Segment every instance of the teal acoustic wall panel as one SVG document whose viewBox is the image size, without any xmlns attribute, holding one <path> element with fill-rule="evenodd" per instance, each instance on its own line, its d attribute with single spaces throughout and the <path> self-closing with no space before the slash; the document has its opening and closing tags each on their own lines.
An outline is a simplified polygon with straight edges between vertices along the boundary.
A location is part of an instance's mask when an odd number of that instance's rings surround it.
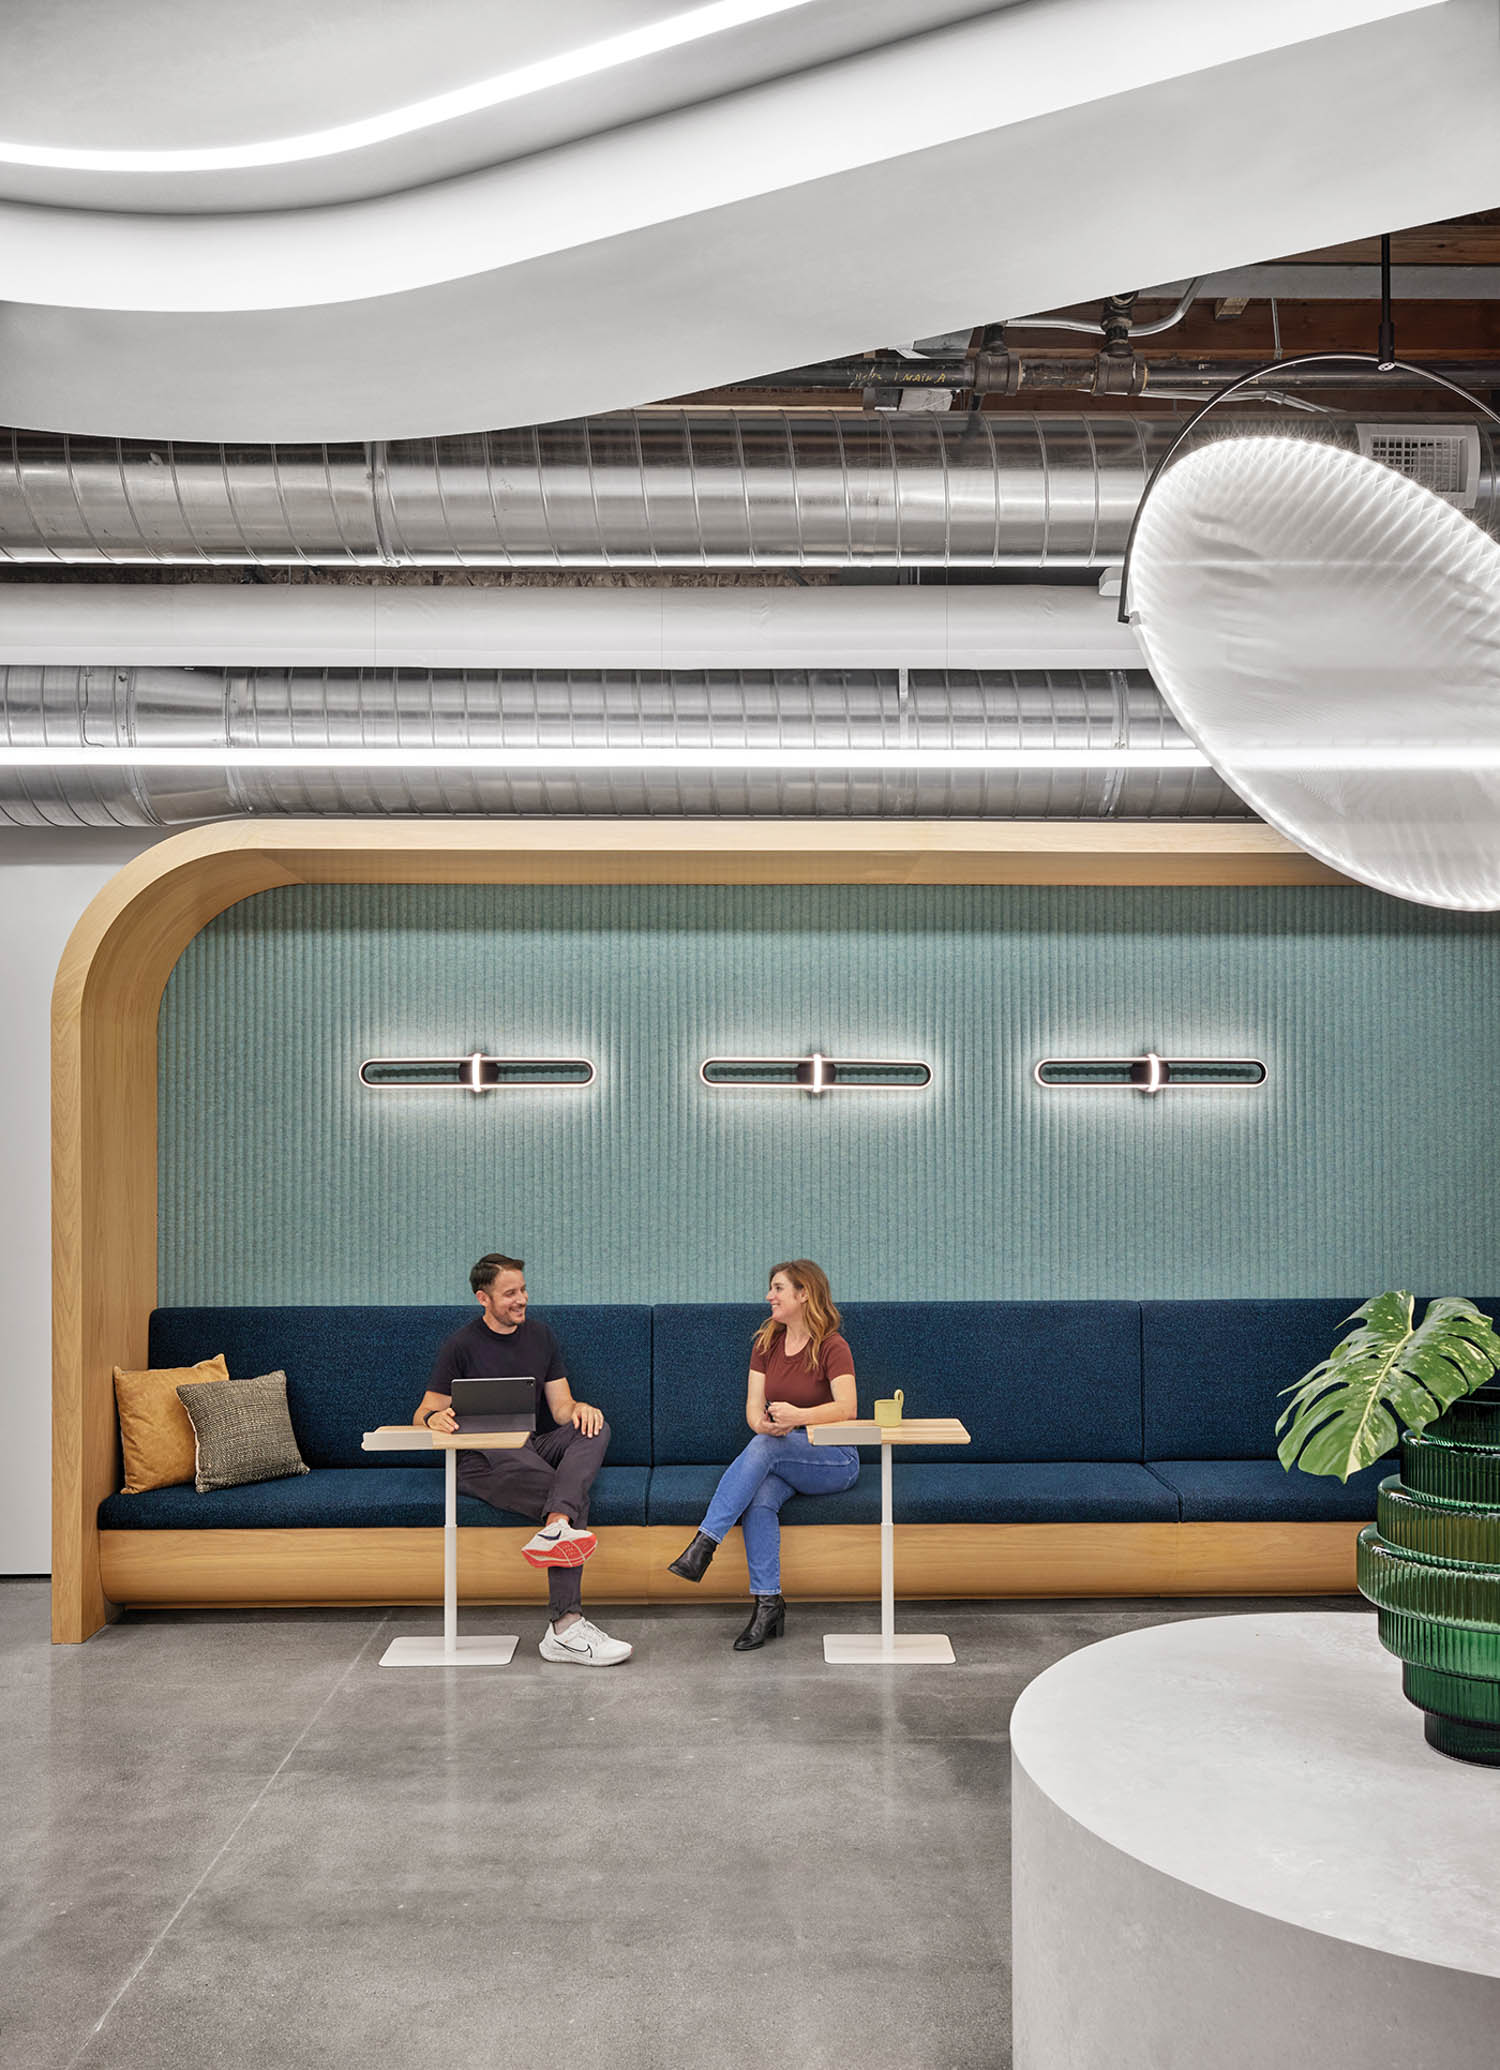
<svg viewBox="0 0 1500 2070">
<path fill-rule="evenodd" d="M 847 1299 L 1355 1294 L 1394 1285 L 1467 1294 L 1493 1284 L 1498 1250 L 1492 1093 L 1500 1073 L 1500 923 L 1439 914 L 1352 889 L 326 887 L 271 890 L 230 909 L 193 941 L 168 983 L 161 1023 L 161 1296 L 166 1303 L 464 1301 L 468 1263 L 489 1247 L 523 1254 L 539 1300 L 758 1299 L 768 1264 L 794 1254 L 818 1258 Z M 486 1094 L 368 1091 L 357 1079 L 362 1060 L 465 1052 L 592 1057 L 599 1075 L 590 1088 Z M 1037 1059 L 1144 1052 L 1263 1058 L 1271 1075 L 1255 1092 L 1044 1092 L 1031 1078 Z M 697 1075 L 705 1057 L 811 1052 L 924 1060 L 936 1073 L 930 1090 L 832 1094 L 708 1090 Z"/>
</svg>

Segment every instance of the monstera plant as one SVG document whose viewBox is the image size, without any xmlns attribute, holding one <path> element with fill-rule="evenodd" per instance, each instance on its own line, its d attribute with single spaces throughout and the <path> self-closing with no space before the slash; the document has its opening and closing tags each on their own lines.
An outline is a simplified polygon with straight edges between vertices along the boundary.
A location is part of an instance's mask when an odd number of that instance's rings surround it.
<svg viewBox="0 0 1500 2070">
<path fill-rule="evenodd" d="M 1425 1713 L 1425 1739 L 1441 1754 L 1500 1767 L 1500 1384 L 1488 1384 L 1500 1363 L 1500 1340 L 1487 1317 L 1466 1299 L 1433 1299 L 1418 1326 L 1410 1294 L 1383 1293 L 1348 1318 L 1359 1325 L 1291 1390 L 1291 1402 L 1278 1422 L 1281 1463 L 1343 1480 L 1387 1454 L 1400 1433 L 1401 1472 L 1380 1482 L 1376 1521 L 1359 1532 L 1356 1571 L 1359 1590 L 1376 1606 L 1379 1641 L 1402 1661 L 1404 1694 Z"/>
<path fill-rule="evenodd" d="M 1482 1387 L 1500 1365 L 1500 1341 L 1489 1319 L 1468 1300 L 1453 1297 L 1431 1300 L 1420 1326 L 1414 1323 L 1414 1298 L 1407 1292 L 1390 1292 L 1367 1301 L 1348 1319 L 1360 1324 L 1288 1392 L 1293 1398 L 1276 1424 L 1282 1466 L 1343 1480 L 1391 1452 L 1400 1430 L 1415 1436 L 1462 1398 Z"/>
</svg>

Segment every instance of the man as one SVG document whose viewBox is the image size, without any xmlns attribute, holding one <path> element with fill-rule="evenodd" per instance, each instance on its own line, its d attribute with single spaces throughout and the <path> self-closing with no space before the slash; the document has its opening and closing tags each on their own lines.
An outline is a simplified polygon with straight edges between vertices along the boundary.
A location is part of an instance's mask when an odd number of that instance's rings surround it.
<svg viewBox="0 0 1500 2070">
<path fill-rule="evenodd" d="M 532 1378 L 535 1383 L 536 1431 L 520 1449 L 459 1451 L 457 1465 L 459 1489 L 496 1507 L 543 1519 L 541 1527 L 521 1549 L 528 1562 L 549 1572 L 550 1625 L 538 1648 L 546 1661 L 593 1666 L 614 1665 L 630 1657 L 632 1647 L 607 1635 L 582 1615 L 580 1569 L 597 1545 L 587 1526 L 590 1489 L 605 1456 L 610 1434 L 600 1409 L 573 1399 L 555 1335 L 544 1323 L 528 1318 L 524 1262 L 495 1252 L 480 1258 L 469 1275 L 481 1314 L 447 1338 L 437 1353 L 429 1386 L 412 1420 L 440 1432 L 458 1428 L 450 1398 L 454 1378 Z"/>
</svg>

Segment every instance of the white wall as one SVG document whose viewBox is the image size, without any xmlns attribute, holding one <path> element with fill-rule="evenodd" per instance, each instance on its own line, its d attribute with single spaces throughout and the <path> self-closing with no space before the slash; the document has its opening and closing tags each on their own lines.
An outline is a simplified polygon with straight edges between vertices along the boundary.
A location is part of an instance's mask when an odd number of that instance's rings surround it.
<svg viewBox="0 0 1500 2070">
<path fill-rule="evenodd" d="M 89 901 L 122 865 L 165 835 L 157 830 L 0 830 L 0 1175 L 0 1537 L 0 1576 L 50 1572 L 50 998 L 58 960 L 71 929 Z"/>
</svg>

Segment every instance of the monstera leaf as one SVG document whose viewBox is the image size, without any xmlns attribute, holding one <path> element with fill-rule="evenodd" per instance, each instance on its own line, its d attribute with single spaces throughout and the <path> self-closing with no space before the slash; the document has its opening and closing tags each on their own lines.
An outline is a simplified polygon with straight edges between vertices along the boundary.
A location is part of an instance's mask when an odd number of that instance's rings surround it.
<svg viewBox="0 0 1500 2070">
<path fill-rule="evenodd" d="M 1414 1435 L 1455 1402 L 1483 1385 L 1500 1364 L 1500 1341 L 1488 1318 L 1466 1299 L 1446 1298 L 1430 1301 L 1420 1327 L 1413 1324 L 1413 1296 L 1393 1291 L 1366 1302 L 1348 1319 L 1360 1325 L 1288 1393 L 1293 1398 L 1275 1426 L 1282 1435 L 1277 1454 L 1283 1466 L 1343 1480 L 1390 1452 L 1401 1428 Z"/>
</svg>

